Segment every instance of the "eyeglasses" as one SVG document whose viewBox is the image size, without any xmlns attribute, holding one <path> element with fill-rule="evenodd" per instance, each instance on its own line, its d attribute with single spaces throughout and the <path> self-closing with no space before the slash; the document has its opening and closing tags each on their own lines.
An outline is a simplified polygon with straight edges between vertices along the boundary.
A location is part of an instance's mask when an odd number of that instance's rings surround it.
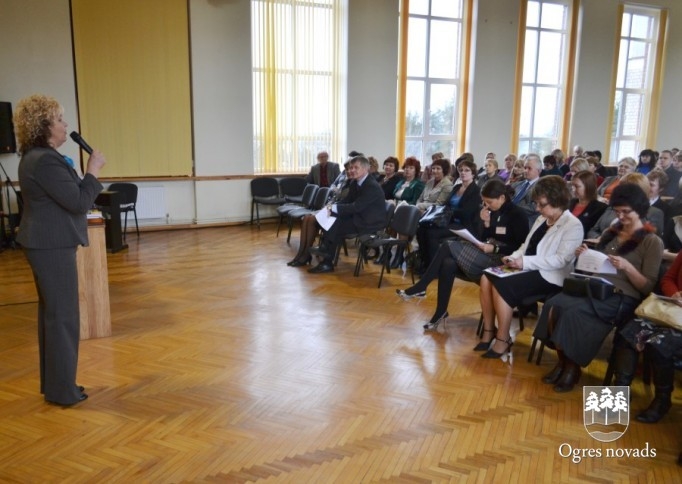
<svg viewBox="0 0 682 484">
<path fill-rule="evenodd" d="M 628 215 L 634 211 L 631 209 L 625 209 L 621 210 L 613 209 L 613 211 L 617 218 L 618 217 L 623 217 Z"/>
<path fill-rule="evenodd" d="M 544 209 L 546 207 L 550 205 L 550 203 L 548 202 L 536 202 L 537 207 L 541 208 L 539 209 Z"/>
</svg>

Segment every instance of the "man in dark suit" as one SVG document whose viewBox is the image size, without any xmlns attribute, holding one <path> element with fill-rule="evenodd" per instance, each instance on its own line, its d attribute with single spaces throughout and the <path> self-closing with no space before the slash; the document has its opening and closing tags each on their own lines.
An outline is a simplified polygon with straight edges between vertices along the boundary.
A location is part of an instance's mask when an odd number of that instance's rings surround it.
<svg viewBox="0 0 682 484">
<path fill-rule="evenodd" d="M 532 198 L 532 189 L 535 183 L 539 180 L 542 169 L 542 162 L 537 154 L 531 153 L 526 156 L 526 160 L 524 165 L 525 175 L 525 179 L 512 185 L 515 191 L 515 195 L 512 199 L 512 202 L 523 209 L 529 218 L 530 227 L 532 226 L 539 214 L 536 210 L 536 205 Z"/>
<path fill-rule="evenodd" d="M 340 174 L 340 168 L 338 164 L 333 162 L 329 162 L 329 155 L 325 150 L 317 154 L 318 163 L 316 165 L 312 166 L 310 171 L 306 178 L 307 183 L 315 184 L 321 187 L 329 187 Z"/>
<path fill-rule="evenodd" d="M 333 271 L 333 261 L 338 247 L 347 234 L 365 234 L 375 232 L 386 225 L 386 213 L 384 193 L 381 187 L 375 179 L 369 175 L 370 163 L 366 157 L 361 155 L 353 158 L 350 166 L 353 176 L 348 195 L 345 199 L 326 208 L 332 216 L 336 217 L 334 224 L 324 233 L 319 247 L 311 249 L 311 253 L 322 258 L 320 264 L 308 270 L 311 273 L 325 273 Z"/>
</svg>

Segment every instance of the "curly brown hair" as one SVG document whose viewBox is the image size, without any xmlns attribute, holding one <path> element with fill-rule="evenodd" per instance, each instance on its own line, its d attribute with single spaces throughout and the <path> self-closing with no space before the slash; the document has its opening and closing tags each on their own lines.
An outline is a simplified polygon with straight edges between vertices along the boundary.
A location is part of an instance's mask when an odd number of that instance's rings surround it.
<svg viewBox="0 0 682 484">
<path fill-rule="evenodd" d="M 64 111 L 56 99 L 43 95 L 36 94 L 20 100 L 17 106 L 13 118 L 19 148 L 18 149 L 19 153 L 24 153 L 29 150 L 36 147 L 48 147 L 50 146 L 48 141 L 51 135 L 51 127 L 58 118 Z"/>
<path fill-rule="evenodd" d="M 535 202 L 543 196 L 546 198 L 548 204 L 555 208 L 559 208 L 562 210 L 566 210 L 569 206 L 571 195 L 567 185 L 561 176 L 554 175 L 548 175 L 539 179 L 532 187 L 532 197 Z"/>
<path fill-rule="evenodd" d="M 419 160 L 415 157 L 413 156 L 409 156 L 411 157 L 406 158 L 403 165 L 403 170 L 408 166 L 414 166 L 415 168 L 415 178 L 418 178 L 421 172 L 421 164 Z"/>
</svg>

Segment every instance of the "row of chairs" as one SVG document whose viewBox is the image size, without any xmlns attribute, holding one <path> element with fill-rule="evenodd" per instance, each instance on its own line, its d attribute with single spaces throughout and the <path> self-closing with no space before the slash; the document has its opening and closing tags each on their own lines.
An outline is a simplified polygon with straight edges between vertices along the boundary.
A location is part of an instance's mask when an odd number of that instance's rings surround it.
<svg viewBox="0 0 682 484">
<path fill-rule="evenodd" d="M 303 194 L 307 183 L 304 177 L 288 177 L 279 179 L 272 177 L 259 177 L 251 180 L 250 184 L 252 197 L 250 223 L 253 224 L 254 220 L 254 210 L 255 208 L 257 226 L 260 228 L 260 221 L 259 206 L 264 205 L 279 206 L 288 203 L 302 203 Z"/>
</svg>

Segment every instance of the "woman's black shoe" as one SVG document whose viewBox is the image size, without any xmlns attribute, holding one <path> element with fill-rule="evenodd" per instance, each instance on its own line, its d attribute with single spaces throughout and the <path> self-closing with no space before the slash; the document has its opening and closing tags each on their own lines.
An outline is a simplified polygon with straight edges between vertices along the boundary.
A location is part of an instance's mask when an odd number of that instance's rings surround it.
<svg viewBox="0 0 682 484">
<path fill-rule="evenodd" d="M 88 394 L 82 393 L 77 401 L 70 403 L 63 403 L 46 400 L 46 402 L 51 404 L 56 405 L 63 407 L 69 407 L 77 404 L 80 403 L 88 398 Z"/>
<path fill-rule="evenodd" d="M 485 351 L 489 350 L 490 346 L 494 339 L 494 338 L 489 341 L 485 342 L 482 341 L 477 344 L 473 349 L 473 351 Z M 495 330 L 491 330 L 483 329 L 484 334 L 485 333 L 494 333 L 497 331 Z"/>
<path fill-rule="evenodd" d="M 496 337 L 492 339 L 503 342 L 508 346 L 503 352 L 499 353 L 495 351 L 491 348 L 487 350 L 484 354 L 481 355 L 482 358 L 493 359 L 499 359 L 504 355 L 510 352 L 513 345 L 513 342 L 510 336 L 507 340 L 501 340 Z"/>
<path fill-rule="evenodd" d="M 564 369 L 554 387 L 553 386 L 555 392 L 560 393 L 570 392 L 581 377 L 581 369 L 579 365 L 571 361 L 567 360 L 564 365 Z"/>
<path fill-rule="evenodd" d="M 299 267 L 304 266 L 310 264 L 312 258 L 310 255 L 306 260 L 302 261 L 297 259 L 295 259 L 288 264 L 291 267 Z"/>
<path fill-rule="evenodd" d="M 564 369 L 563 361 L 559 361 L 555 367 L 548 373 L 542 377 L 542 382 L 546 384 L 551 384 L 553 385 L 557 383 Z"/>
</svg>

